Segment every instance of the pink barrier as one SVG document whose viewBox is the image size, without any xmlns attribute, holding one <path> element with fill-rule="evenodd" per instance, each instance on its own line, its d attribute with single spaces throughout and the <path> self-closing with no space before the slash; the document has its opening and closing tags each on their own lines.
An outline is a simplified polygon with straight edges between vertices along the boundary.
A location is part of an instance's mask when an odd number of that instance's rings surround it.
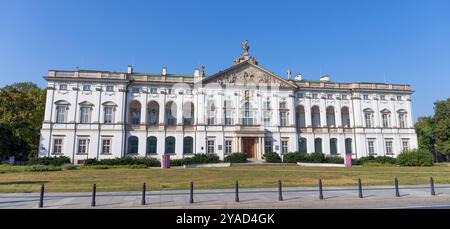
<svg viewBox="0 0 450 229">
<path fill-rule="evenodd" d="M 170 155 L 164 154 L 163 156 L 162 154 L 161 164 L 161 168 L 164 169 L 169 169 L 170 167 Z"/>
<path fill-rule="evenodd" d="M 352 155 L 350 154 L 346 154 L 346 157 L 345 164 L 347 168 L 352 168 Z"/>
</svg>

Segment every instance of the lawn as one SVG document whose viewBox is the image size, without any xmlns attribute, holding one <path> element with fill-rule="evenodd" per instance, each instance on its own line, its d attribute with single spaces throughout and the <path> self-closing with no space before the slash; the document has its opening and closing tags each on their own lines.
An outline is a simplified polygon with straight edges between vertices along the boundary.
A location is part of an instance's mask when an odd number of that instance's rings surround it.
<svg viewBox="0 0 450 229">
<path fill-rule="evenodd" d="M 428 184 L 430 175 L 434 177 L 436 183 L 443 184 L 450 184 L 450 166 L 439 166 L 419 168 L 411 167 L 362 167 L 350 169 L 342 168 L 307 168 L 296 166 L 239 166 L 229 168 L 187 169 L 177 168 L 168 170 L 154 169 L 111 169 L 103 170 L 83 169 L 52 172 L 28 172 L 19 167 L 13 172 L 0 171 L 0 192 L 7 193 L 38 192 L 41 184 L 46 184 L 46 192 L 90 192 L 93 183 L 97 184 L 98 192 L 121 191 L 136 191 L 140 190 L 142 183 L 146 182 L 149 190 L 188 190 L 190 180 L 195 182 L 195 189 L 220 189 L 233 188 L 234 182 L 238 179 L 242 188 L 261 188 L 276 187 L 278 179 L 282 180 L 284 187 L 316 186 L 321 177 L 325 186 L 355 186 L 358 178 L 362 179 L 364 185 L 393 185 L 393 177 L 398 177 L 401 185 L 411 184 Z"/>
</svg>

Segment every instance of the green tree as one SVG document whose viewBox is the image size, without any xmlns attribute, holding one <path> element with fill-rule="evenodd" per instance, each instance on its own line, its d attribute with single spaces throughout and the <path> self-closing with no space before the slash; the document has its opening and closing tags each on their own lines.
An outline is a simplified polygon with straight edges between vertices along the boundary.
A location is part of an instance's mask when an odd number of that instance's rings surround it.
<svg viewBox="0 0 450 229">
<path fill-rule="evenodd" d="M 428 152 L 432 152 L 435 156 L 435 160 L 437 157 L 435 149 L 435 139 L 433 135 L 434 118 L 432 117 L 420 117 L 415 125 L 415 129 L 418 137 L 418 141 L 419 149 L 423 150 L 427 150 Z"/>
<path fill-rule="evenodd" d="M 450 155 L 450 98 L 442 101 L 438 101 L 435 103 L 435 107 L 434 124 L 433 133 L 435 140 L 435 147 L 438 152 L 443 155 L 447 157 Z"/>
<path fill-rule="evenodd" d="M 0 155 L 3 159 L 10 156 L 15 156 L 19 159 L 24 160 L 37 155 L 39 147 L 39 133 L 42 123 L 45 110 L 45 104 L 46 90 L 41 89 L 34 83 L 27 82 L 25 83 L 18 83 L 6 86 L 0 89 L 0 148 L 1 146 Z"/>
</svg>

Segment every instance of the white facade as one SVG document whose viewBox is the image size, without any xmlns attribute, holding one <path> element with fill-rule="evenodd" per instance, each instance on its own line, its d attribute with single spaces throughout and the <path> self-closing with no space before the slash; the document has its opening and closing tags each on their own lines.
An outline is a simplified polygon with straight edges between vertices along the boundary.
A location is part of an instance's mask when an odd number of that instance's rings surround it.
<svg viewBox="0 0 450 229">
<path fill-rule="evenodd" d="M 251 158 L 261 160 L 266 151 L 281 153 L 305 151 L 309 153 L 319 151 L 329 155 L 343 156 L 349 152 L 356 158 L 370 155 L 381 156 L 396 156 L 406 148 L 417 148 L 417 138 L 413 126 L 411 111 L 411 89 L 409 85 L 400 85 L 369 83 L 333 83 L 326 76 L 319 81 L 307 81 L 298 76 L 291 80 L 290 70 L 286 80 L 260 67 L 254 58 L 249 56 L 247 47 L 241 57 L 235 61 L 235 66 L 206 78 L 203 70 L 196 69 L 193 76 L 180 76 L 167 74 L 167 68 L 160 74 L 138 74 L 130 67 L 126 73 L 91 71 L 50 71 L 45 78 L 48 82 L 47 102 L 40 143 L 40 157 L 66 155 L 76 163 L 92 158 L 105 159 L 128 156 L 159 157 L 166 153 L 172 154 L 172 158 L 188 157 L 194 153 L 214 153 L 223 158 L 227 153 L 244 152 Z"/>
</svg>

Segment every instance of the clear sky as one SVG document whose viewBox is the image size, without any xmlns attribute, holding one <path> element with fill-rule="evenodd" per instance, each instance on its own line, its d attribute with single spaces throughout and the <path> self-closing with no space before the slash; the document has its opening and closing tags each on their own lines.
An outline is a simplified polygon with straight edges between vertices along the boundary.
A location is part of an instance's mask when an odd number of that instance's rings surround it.
<svg viewBox="0 0 450 229">
<path fill-rule="evenodd" d="M 248 38 L 251 48 L 250 53 L 258 59 L 260 65 L 284 77 L 287 69 L 292 68 L 293 74 L 300 73 L 307 79 L 318 79 L 322 75 L 328 74 L 335 82 L 378 82 L 411 84 L 415 92 L 413 99 L 413 113 L 415 117 L 433 114 L 433 101 L 448 98 L 450 93 L 450 0 L 344 0 L 284 1 L 280 0 L 214 1 L 187 0 L 171 1 L 141 0 L 0 0 L 0 87 L 14 82 L 31 81 L 45 87 L 45 82 L 42 78 L 49 69 L 72 70 L 76 68 L 115 71 L 125 71 L 130 63 L 140 72 L 160 73 L 162 66 L 167 66 L 169 73 L 192 74 L 195 67 L 205 65 L 209 75 L 233 65 L 233 60 L 241 54 L 240 43 Z"/>
</svg>

